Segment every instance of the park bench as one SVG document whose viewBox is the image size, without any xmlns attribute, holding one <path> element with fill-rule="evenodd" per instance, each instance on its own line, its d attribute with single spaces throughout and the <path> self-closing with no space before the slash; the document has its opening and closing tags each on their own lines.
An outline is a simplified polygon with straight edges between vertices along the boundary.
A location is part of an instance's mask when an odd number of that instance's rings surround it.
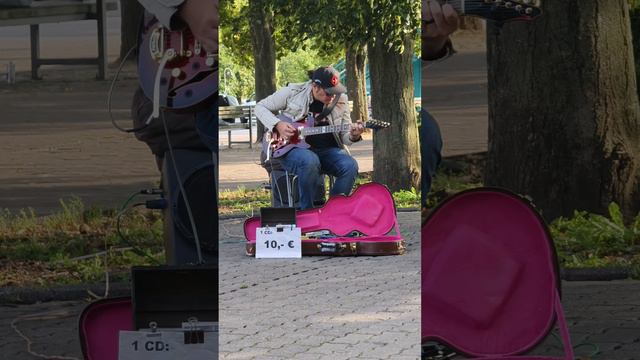
<svg viewBox="0 0 640 360">
<path fill-rule="evenodd" d="M 244 122 L 238 123 L 227 123 L 223 121 L 218 122 L 220 123 L 219 130 L 228 132 L 228 147 L 230 148 L 233 143 L 239 144 L 240 143 L 249 144 L 249 147 L 252 148 L 253 140 L 252 125 L 256 119 L 254 114 L 253 105 L 242 105 L 240 106 L 219 106 L 219 119 L 234 119 L 238 118 L 247 120 L 245 124 Z M 249 141 L 232 141 L 231 132 L 237 129 L 249 129 Z"/>
<path fill-rule="evenodd" d="M 43 65 L 97 65 L 98 69 L 97 79 L 105 79 L 107 63 L 106 18 L 106 11 L 119 9 L 117 0 L 42 0 L 33 1 L 29 7 L 0 8 L 0 27 L 9 26 L 30 25 L 31 70 L 33 79 L 39 79 L 38 69 Z M 97 26 L 97 34 L 98 56 L 94 58 L 40 58 L 40 24 L 66 22 L 79 20 L 96 20 Z"/>
</svg>

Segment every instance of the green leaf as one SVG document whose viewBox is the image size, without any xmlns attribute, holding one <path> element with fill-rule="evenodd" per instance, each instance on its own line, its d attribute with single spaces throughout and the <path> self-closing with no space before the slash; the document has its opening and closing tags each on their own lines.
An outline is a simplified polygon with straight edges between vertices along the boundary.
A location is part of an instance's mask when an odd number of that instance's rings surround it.
<svg viewBox="0 0 640 360">
<path fill-rule="evenodd" d="M 623 215 L 622 214 L 619 206 L 614 202 L 612 202 L 611 204 L 610 202 L 608 209 L 610 218 L 612 219 L 614 223 L 622 227 L 624 227 Z"/>
</svg>

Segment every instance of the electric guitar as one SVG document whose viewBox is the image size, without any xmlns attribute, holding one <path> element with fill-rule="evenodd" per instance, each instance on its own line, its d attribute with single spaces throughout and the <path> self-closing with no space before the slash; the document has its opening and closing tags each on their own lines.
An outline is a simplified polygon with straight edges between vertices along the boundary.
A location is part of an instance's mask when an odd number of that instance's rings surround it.
<svg viewBox="0 0 640 360">
<path fill-rule="evenodd" d="M 498 22 L 503 22 L 515 20 L 530 21 L 534 19 L 542 14 L 538 0 L 436 0 L 443 4 L 449 4 L 461 15 L 475 16 Z"/>
<path fill-rule="evenodd" d="M 146 96 L 154 101 L 157 107 L 176 110 L 190 109 L 199 105 L 206 106 L 217 100 L 215 96 L 218 90 L 218 61 L 217 54 L 207 53 L 188 28 L 181 31 L 172 31 L 166 28 L 151 15 L 145 14 L 140 34 L 138 53 L 138 69 L 140 84 Z M 158 115 L 157 110 L 154 106 L 154 115 Z"/>
<path fill-rule="evenodd" d="M 296 121 L 285 115 L 277 115 L 277 119 L 291 123 L 297 130 L 295 134 L 287 139 L 280 136 L 275 130 L 266 132 L 263 138 L 262 147 L 264 153 L 267 158 L 278 158 L 283 156 L 295 147 L 304 148 L 309 148 L 310 146 L 304 139 L 309 136 L 331 133 L 336 133 L 344 131 L 349 131 L 351 124 L 334 125 L 318 126 L 314 126 L 315 121 L 314 117 L 309 115 L 304 119 Z M 365 128 L 369 128 L 375 130 L 389 127 L 391 123 L 374 120 L 368 120 L 363 124 Z"/>
</svg>

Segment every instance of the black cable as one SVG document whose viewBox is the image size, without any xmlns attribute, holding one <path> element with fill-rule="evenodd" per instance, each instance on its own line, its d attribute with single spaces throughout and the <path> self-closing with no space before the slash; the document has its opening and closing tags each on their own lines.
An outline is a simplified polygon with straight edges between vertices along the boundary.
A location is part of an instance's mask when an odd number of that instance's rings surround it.
<svg viewBox="0 0 640 360">
<path fill-rule="evenodd" d="M 112 96 L 114 88 L 120 73 L 126 61 L 131 54 L 137 47 L 137 45 L 130 48 L 121 62 L 111 83 L 110 88 L 108 93 L 107 106 L 108 112 L 113 126 L 117 129 L 121 131 L 126 133 L 130 133 L 140 131 L 148 127 L 149 125 L 148 123 L 143 126 L 135 128 L 127 129 L 123 128 L 117 124 L 113 116 L 111 107 L 112 103 Z"/>
<path fill-rule="evenodd" d="M 150 260 L 157 265 L 161 265 L 161 263 L 150 254 L 139 247 L 127 238 L 122 232 L 120 228 L 121 220 L 122 216 L 132 209 L 140 206 L 144 206 L 146 203 L 137 203 L 132 206 L 124 209 L 119 212 L 116 219 L 116 231 L 118 235 L 124 243 L 131 247 L 134 252 L 135 253 L 140 256 L 145 257 Z"/>
</svg>

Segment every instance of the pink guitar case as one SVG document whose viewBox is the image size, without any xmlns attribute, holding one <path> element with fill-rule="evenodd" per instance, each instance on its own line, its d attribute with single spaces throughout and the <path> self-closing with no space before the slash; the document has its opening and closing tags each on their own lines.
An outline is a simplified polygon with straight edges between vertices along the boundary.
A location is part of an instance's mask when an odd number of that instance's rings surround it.
<svg viewBox="0 0 640 360">
<path fill-rule="evenodd" d="M 88 305 L 84 310 L 80 316 L 79 323 L 79 329 L 82 352 L 85 360 L 117 360 L 118 354 L 119 331 L 124 330 L 133 330 L 133 313 L 131 297 L 122 297 L 99 300 Z"/>
<path fill-rule="evenodd" d="M 400 233 L 396 213 L 395 204 L 390 192 L 385 186 L 378 183 L 368 183 L 360 186 L 349 196 L 332 196 L 323 207 L 296 212 L 296 225 L 301 228 L 302 234 L 324 230 L 330 231 L 335 237 L 318 239 L 302 239 L 302 255 L 340 256 L 352 256 L 363 255 L 370 256 L 403 254 L 405 249 L 404 241 Z M 244 222 L 244 231 L 246 239 L 246 255 L 255 256 L 256 229 L 260 227 L 261 221 L 260 217 L 253 217 Z M 355 231 L 361 233 L 361 237 L 348 236 Z"/>
<path fill-rule="evenodd" d="M 479 188 L 461 192 L 443 201 L 428 217 L 422 228 L 422 340 L 444 343 L 470 357 L 486 359 L 573 359 L 573 353 L 560 299 L 560 286 L 555 248 L 548 227 L 529 200 L 503 189 L 493 188 Z M 559 329 L 559 333 L 564 345 L 565 357 L 522 356 L 542 341 L 555 324 Z"/>
</svg>

